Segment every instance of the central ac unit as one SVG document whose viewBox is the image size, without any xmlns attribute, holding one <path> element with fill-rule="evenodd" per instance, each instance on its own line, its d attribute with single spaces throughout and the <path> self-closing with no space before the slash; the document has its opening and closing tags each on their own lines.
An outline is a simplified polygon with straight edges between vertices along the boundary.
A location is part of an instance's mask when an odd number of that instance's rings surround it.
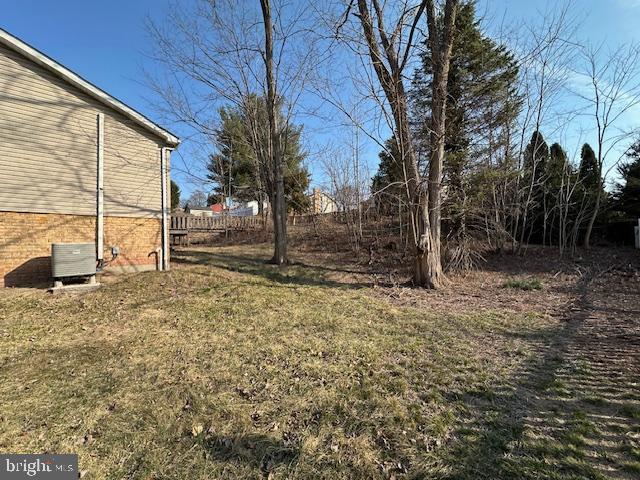
<svg viewBox="0 0 640 480">
<path fill-rule="evenodd" d="M 96 247 L 94 243 L 52 243 L 52 277 L 57 278 L 91 276 L 96 274 Z"/>
</svg>

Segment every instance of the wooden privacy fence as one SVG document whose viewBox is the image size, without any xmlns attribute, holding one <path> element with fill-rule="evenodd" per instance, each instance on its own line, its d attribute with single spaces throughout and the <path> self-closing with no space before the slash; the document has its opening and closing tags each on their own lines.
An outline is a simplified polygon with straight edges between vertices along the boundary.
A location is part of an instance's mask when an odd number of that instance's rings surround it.
<svg viewBox="0 0 640 480">
<path fill-rule="evenodd" d="M 207 217 L 188 216 L 184 215 L 182 216 L 172 216 L 170 224 L 170 235 L 172 244 L 181 243 L 185 240 L 189 244 L 189 235 L 192 233 L 213 233 L 229 231 L 236 231 L 257 230 L 263 228 L 263 218 L 258 216 L 246 217 L 223 216 Z"/>
<path fill-rule="evenodd" d="M 170 227 L 170 236 L 172 244 L 190 243 L 190 234 L 197 233 L 214 233 L 260 230 L 265 228 L 269 231 L 272 227 L 272 220 L 270 216 L 253 216 L 243 217 L 219 215 L 211 217 L 202 217 L 191 215 L 178 215 L 171 216 Z M 347 214 L 343 212 L 334 212 L 318 214 L 302 214 L 289 215 L 287 219 L 290 226 L 311 226 L 317 223 L 345 223 Z"/>
</svg>

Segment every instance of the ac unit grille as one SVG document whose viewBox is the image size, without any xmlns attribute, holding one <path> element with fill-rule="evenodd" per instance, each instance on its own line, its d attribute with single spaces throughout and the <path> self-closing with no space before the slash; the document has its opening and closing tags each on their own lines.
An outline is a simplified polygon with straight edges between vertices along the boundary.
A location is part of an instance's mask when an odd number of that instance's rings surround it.
<svg viewBox="0 0 640 480">
<path fill-rule="evenodd" d="M 52 246 L 52 277 L 58 278 L 95 275 L 96 271 L 96 246 L 92 243 L 54 243 Z"/>
</svg>

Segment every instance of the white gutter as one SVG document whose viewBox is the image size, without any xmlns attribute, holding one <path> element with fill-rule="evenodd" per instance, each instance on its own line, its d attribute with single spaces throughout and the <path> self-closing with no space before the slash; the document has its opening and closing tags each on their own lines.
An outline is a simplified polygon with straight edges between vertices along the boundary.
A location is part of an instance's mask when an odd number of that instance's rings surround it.
<svg viewBox="0 0 640 480">
<path fill-rule="evenodd" d="M 168 156 L 171 149 L 162 146 L 161 151 L 161 196 L 162 218 L 162 234 L 161 257 L 161 270 L 165 271 L 169 270 L 169 242 L 168 209 L 168 197 L 167 193 L 168 181 Z"/>
<path fill-rule="evenodd" d="M 103 259 L 104 247 L 104 113 L 98 113 L 97 118 L 97 209 L 96 213 L 97 217 L 97 224 L 96 228 L 97 232 L 97 259 L 100 263 Z"/>
</svg>

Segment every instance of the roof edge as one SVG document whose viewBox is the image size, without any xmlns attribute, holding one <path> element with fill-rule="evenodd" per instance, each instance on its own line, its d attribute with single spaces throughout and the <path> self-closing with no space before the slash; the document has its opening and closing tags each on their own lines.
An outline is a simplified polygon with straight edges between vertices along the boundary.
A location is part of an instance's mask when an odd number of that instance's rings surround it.
<svg viewBox="0 0 640 480">
<path fill-rule="evenodd" d="M 103 104 L 117 111 L 147 130 L 164 140 L 168 146 L 175 147 L 179 146 L 180 140 L 176 135 L 161 127 L 137 111 L 80 76 L 53 59 L 1 28 L 0 29 L 0 43 L 22 55 L 51 72 Z"/>
</svg>

